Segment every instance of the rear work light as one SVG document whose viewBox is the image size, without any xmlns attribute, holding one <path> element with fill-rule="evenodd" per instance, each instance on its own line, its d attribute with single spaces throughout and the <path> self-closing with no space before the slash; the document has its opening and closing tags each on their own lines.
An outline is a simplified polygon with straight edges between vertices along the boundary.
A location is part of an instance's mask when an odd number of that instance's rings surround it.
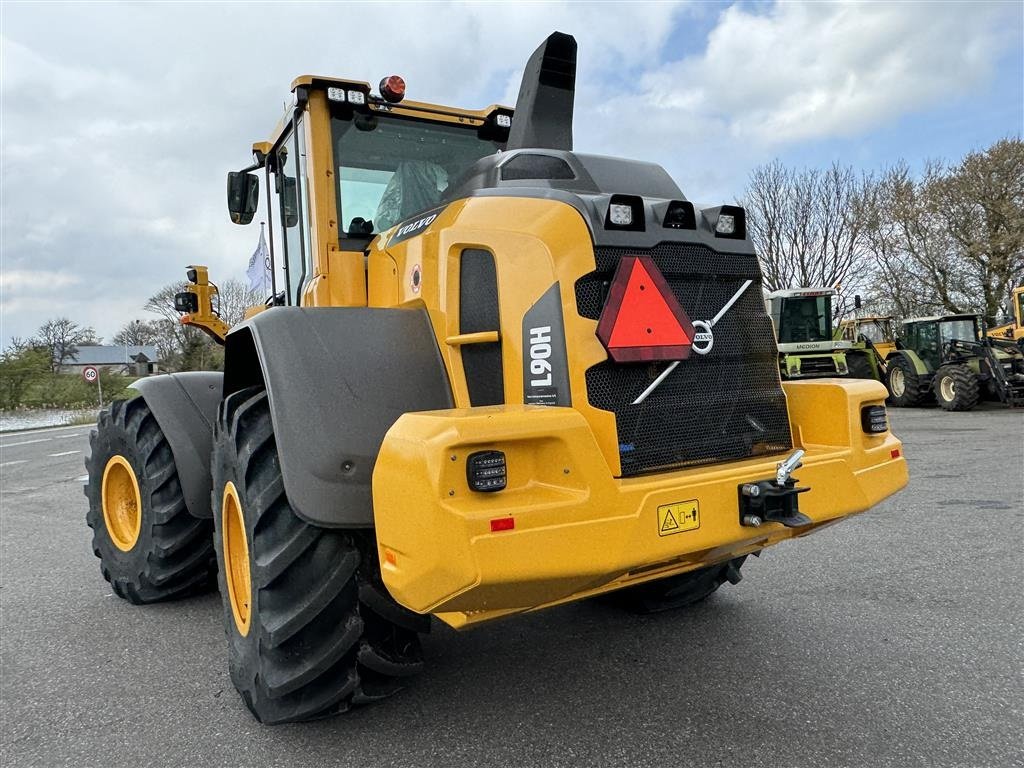
<svg viewBox="0 0 1024 768">
<path fill-rule="evenodd" d="M 630 195 L 615 194 L 610 196 L 608 209 L 605 220 L 605 228 L 611 230 L 645 231 L 644 204 L 642 198 Z"/>
<path fill-rule="evenodd" d="M 724 205 L 716 208 L 706 209 L 702 212 L 714 232 L 715 238 L 746 239 L 746 223 L 745 210 L 740 206 Z"/>
<path fill-rule="evenodd" d="M 870 405 L 862 408 L 861 413 L 861 421 L 863 431 L 870 434 L 877 434 L 886 432 L 888 429 L 886 408 L 881 405 Z"/>
<path fill-rule="evenodd" d="M 467 460 L 467 481 L 471 490 L 479 492 L 494 492 L 503 490 L 506 486 L 507 482 L 506 460 L 503 452 L 491 450 L 477 452 L 470 454 Z"/>
</svg>

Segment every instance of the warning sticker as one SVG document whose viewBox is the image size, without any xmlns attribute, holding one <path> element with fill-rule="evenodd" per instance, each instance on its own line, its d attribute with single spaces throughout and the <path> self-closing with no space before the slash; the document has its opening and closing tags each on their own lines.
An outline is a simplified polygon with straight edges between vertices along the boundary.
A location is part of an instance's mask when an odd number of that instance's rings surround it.
<svg viewBox="0 0 1024 768">
<path fill-rule="evenodd" d="M 665 536 L 699 528 L 699 505 L 697 500 L 688 500 L 671 504 L 659 506 L 657 510 L 658 532 L 660 536 Z"/>
</svg>

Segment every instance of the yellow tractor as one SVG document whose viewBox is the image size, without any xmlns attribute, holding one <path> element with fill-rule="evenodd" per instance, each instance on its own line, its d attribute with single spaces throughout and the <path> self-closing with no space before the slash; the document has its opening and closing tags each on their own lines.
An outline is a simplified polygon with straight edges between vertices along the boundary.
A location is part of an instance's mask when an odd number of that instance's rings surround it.
<svg viewBox="0 0 1024 768">
<path fill-rule="evenodd" d="M 1024 352 L 1024 285 L 1012 289 L 1012 313 L 1010 323 L 987 329 L 987 336 L 994 339 L 1015 341 Z"/>
<path fill-rule="evenodd" d="M 317 718 L 390 695 L 424 665 L 418 638 L 434 617 L 456 628 L 611 592 L 630 609 L 650 611 L 687 605 L 738 579 L 745 557 L 870 508 L 907 483 L 901 442 L 889 432 L 882 384 L 855 380 L 780 381 L 772 328 L 761 299 L 761 273 L 739 206 L 696 207 L 659 165 L 574 152 L 571 141 L 577 43 L 555 32 L 529 59 L 516 107 L 467 110 L 407 100 L 404 80 L 391 75 L 374 89 L 365 81 L 308 76 L 293 81 L 291 106 L 268 140 L 254 145 L 251 165 L 228 176 L 228 208 L 235 224 L 252 221 L 261 191 L 267 198 L 275 283 L 266 307 L 226 332 L 216 324 L 207 277 L 195 266 L 179 309 L 225 344 L 224 373 L 177 374 L 140 380 L 135 397 L 104 410 L 92 438 L 87 492 L 95 552 L 116 594 L 136 604 L 175 598 L 218 586 L 223 600 L 230 675 L 248 708 L 266 724 Z"/>
<path fill-rule="evenodd" d="M 880 360 L 884 361 L 896 348 L 893 316 L 861 316 L 842 320 L 839 326 L 837 338 L 854 343 L 862 343 L 874 350 Z"/>
</svg>

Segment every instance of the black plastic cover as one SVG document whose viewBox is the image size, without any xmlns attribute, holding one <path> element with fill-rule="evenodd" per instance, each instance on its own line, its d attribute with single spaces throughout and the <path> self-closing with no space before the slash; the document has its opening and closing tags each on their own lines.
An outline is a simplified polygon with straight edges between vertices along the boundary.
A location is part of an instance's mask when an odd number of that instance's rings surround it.
<svg viewBox="0 0 1024 768">
<path fill-rule="evenodd" d="M 327 527 L 368 527 L 373 525 L 371 481 L 374 465 L 386 431 L 406 412 L 453 408 L 451 388 L 426 310 L 359 308 L 315 308 L 279 307 L 261 313 L 233 329 L 227 338 L 225 394 L 262 381 L 267 388 L 285 490 L 295 512 L 310 523 Z"/>
<path fill-rule="evenodd" d="M 212 482 L 210 468 L 213 426 L 222 394 L 223 374 L 218 372 L 187 372 L 149 377 L 138 380 L 132 386 L 145 400 L 170 446 L 178 473 L 186 506 L 191 515 L 198 518 L 212 517 L 211 500 Z"/>
<path fill-rule="evenodd" d="M 556 32 L 551 34 L 532 55 L 525 68 L 508 138 L 507 148 L 537 147 L 571 150 L 577 45 L 573 36 Z"/>
</svg>

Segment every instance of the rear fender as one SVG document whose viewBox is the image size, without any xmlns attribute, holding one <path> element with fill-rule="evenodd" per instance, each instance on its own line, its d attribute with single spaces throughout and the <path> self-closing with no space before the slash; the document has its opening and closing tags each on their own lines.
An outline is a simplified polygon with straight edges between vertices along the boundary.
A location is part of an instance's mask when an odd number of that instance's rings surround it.
<svg viewBox="0 0 1024 768">
<path fill-rule="evenodd" d="M 374 465 L 386 432 L 404 412 L 453 408 L 451 387 L 426 310 L 412 309 L 276 307 L 252 317 L 232 329 L 226 340 L 224 396 L 253 385 L 267 389 L 276 443 L 287 498 L 297 514 L 311 524 L 326 527 L 372 527 L 374 523 L 371 486 Z"/>
<path fill-rule="evenodd" d="M 171 448 L 187 508 L 190 514 L 198 518 L 212 517 L 210 460 L 212 449 L 212 433 L 223 385 L 223 374 L 218 372 L 187 372 L 150 377 L 138 380 L 131 385 L 147 403 Z"/>
</svg>

